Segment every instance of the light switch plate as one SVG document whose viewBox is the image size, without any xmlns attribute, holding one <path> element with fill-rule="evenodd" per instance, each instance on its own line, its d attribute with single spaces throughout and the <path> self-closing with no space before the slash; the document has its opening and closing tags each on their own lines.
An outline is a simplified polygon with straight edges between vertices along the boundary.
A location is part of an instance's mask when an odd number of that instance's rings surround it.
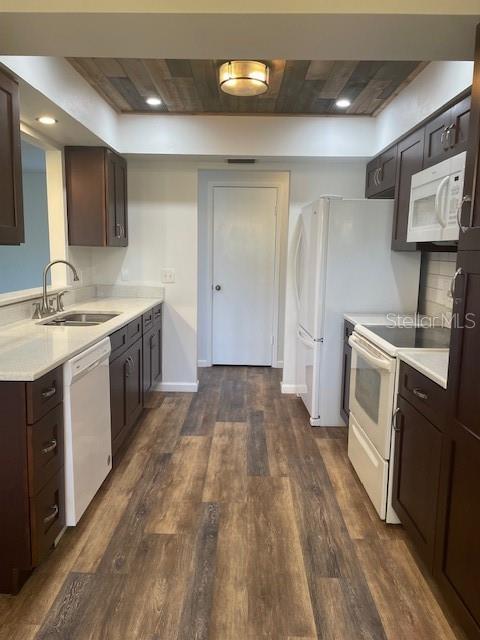
<svg viewBox="0 0 480 640">
<path fill-rule="evenodd" d="M 163 268 L 161 272 L 161 279 L 163 284 L 166 284 L 175 283 L 175 269 L 171 268 Z"/>
</svg>

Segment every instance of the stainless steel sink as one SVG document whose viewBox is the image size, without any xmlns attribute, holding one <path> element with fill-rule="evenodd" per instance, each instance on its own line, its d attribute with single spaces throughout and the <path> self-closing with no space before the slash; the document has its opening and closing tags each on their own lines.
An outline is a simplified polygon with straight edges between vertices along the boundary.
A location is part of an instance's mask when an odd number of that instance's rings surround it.
<svg viewBox="0 0 480 640">
<path fill-rule="evenodd" d="M 119 315 L 120 314 L 114 313 L 77 312 L 73 311 L 52 318 L 39 324 L 50 326 L 94 326 L 105 322 Z"/>
</svg>

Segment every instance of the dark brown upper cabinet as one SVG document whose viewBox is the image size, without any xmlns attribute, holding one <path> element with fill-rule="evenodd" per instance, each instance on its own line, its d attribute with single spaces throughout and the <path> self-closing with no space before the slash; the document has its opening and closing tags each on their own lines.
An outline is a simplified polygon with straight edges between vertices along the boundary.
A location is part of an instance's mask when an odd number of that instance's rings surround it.
<svg viewBox="0 0 480 640">
<path fill-rule="evenodd" d="M 425 144 L 424 151 L 423 168 L 429 167 L 450 157 L 466 150 L 469 128 L 470 106 L 471 98 L 468 96 L 452 107 L 446 110 L 426 124 L 425 129 Z"/>
<path fill-rule="evenodd" d="M 392 233 L 392 249 L 400 251 L 411 250 L 417 250 L 417 243 L 407 243 L 408 216 L 410 197 L 411 179 L 414 174 L 422 170 L 423 158 L 424 138 L 425 130 L 422 128 L 415 131 L 398 144 L 396 184 L 396 193 Z"/>
<path fill-rule="evenodd" d="M 365 193 L 367 198 L 373 197 L 382 198 L 393 198 L 395 191 L 396 168 L 397 158 L 397 145 L 394 145 L 369 162 L 367 166 L 366 183 Z"/>
<path fill-rule="evenodd" d="M 122 157 L 109 149 L 102 147 L 65 147 L 65 160 L 67 203 L 69 244 L 85 246 L 128 246 L 127 179 L 126 162 Z"/>
<path fill-rule="evenodd" d="M 442 457 L 435 575 L 446 598 L 467 632 L 469 638 L 480 639 L 480 502 L 479 498 L 480 476 L 480 417 L 479 408 L 480 386 L 480 251 L 460 251 L 458 255 L 458 269 L 454 289 L 454 313 L 455 321 L 452 330 L 448 379 L 449 412 Z"/>
<path fill-rule="evenodd" d="M 395 209 L 392 233 L 392 249 L 400 251 L 415 250 L 420 246 L 416 243 L 407 243 L 408 216 L 410 199 L 411 178 L 415 173 L 468 149 L 465 182 L 465 194 L 471 194 L 468 185 L 477 184 L 477 191 L 480 187 L 474 179 L 478 158 L 479 143 L 478 132 L 480 113 L 480 87 L 474 92 L 465 91 L 406 134 L 393 145 L 367 163 L 365 197 L 370 198 L 395 198 Z M 469 226 L 478 226 L 480 235 L 480 208 L 477 221 L 470 203 L 465 202 L 462 215 L 466 220 L 470 211 Z M 480 85 L 480 69 L 475 73 Z M 477 243 L 480 248 L 480 236 Z"/>
<path fill-rule="evenodd" d="M 470 114 L 464 186 L 464 195 L 460 215 L 460 227 L 459 250 L 471 251 L 480 250 L 480 176 L 479 172 L 480 152 L 480 25 L 477 30 L 474 71 L 471 100 L 471 110 Z"/>
<path fill-rule="evenodd" d="M 24 242 L 23 202 L 22 191 L 22 177 L 20 131 L 19 102 L 19 92 L 18 85 L 11 77 L 0 71 L 0 245 L 16 245 Z"/>
</svg>

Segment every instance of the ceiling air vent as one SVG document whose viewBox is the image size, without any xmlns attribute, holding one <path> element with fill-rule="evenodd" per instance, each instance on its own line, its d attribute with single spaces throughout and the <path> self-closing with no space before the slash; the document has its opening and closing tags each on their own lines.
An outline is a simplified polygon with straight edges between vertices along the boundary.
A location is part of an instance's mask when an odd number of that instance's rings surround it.
<svg viewBox="0 0 480 640">
<path fill-rule="evenodd" d="M 245 158 L 230 158 L 226 161 L 230 164 L 253 164 L 257 161 L 255 159 Z"/>
</svg>

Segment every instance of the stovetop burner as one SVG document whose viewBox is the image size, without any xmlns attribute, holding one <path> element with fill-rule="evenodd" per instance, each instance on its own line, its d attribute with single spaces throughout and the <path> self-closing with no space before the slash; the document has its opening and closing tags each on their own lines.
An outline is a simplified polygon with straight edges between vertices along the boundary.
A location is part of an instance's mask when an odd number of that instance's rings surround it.
<svg viewBox="0 0 480 640">
<path fill-rule="evenodd" d="M 449 348 L 450 342 L 450 330 L 446 328 L 434 327 L 429 328 L 423 327 L 400 327 L 376 326 L 368 326 L 367 329 L 392 345 L 399 348 L 429 348 L 434 349 Z"/>
</svg>

